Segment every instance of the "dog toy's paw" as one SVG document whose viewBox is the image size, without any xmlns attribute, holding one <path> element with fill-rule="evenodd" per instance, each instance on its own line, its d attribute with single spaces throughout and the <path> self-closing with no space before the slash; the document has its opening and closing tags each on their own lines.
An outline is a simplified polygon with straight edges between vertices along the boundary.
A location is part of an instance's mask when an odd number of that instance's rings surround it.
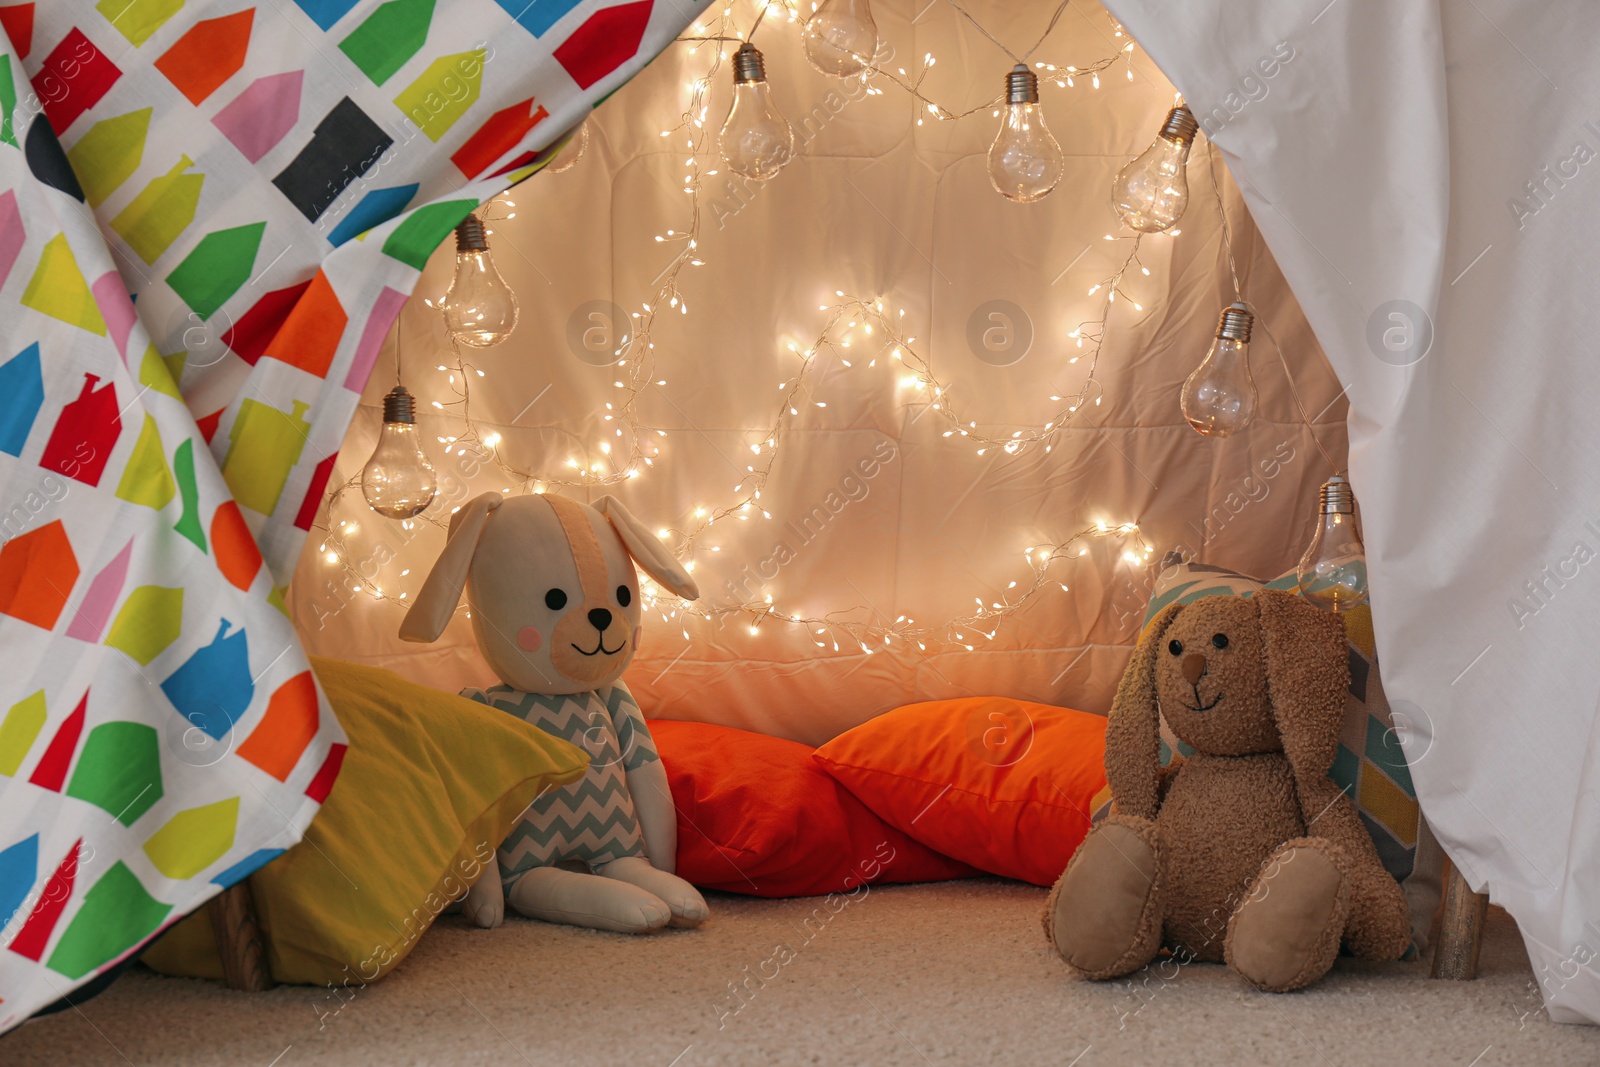
<svg viewBox="0 0 1600 1067">
<path fill-rule="evenodd" d="M 709 910 L 701 894 L 688 882 L 674 874 L 660 870 L 641 857 L 628 857 L 613 861 L 604 868 L 603 876 L 642 889 L 668 906 L 671 914 L 670 923 L 674 928 L 696 928 L 708 918 Z"/>
<path fill-rule="evenodd" d="M 664 901 L 654 900 L 627 907 L 614 913 L 614 917 L 631 932 L 641 933 L 655 931 L 669 924 L 672 918 L 671 909 Z"/>
<path fill-rule="evenodd" d="M 700 893 L 689 883 L 673 874 L 658 871 L 652 868 L 647 887 L 664 901 L 669 907 L 672 915 L 670 925 L 675 928 L 696 928 L 709 917 L 709 908 Z"/>
<path fill-rule="evenodd" d="M 699 893 L 686 886 L 688 893 L 681 898 L 667 900 L 672 914 L 670 925 L 675 928 L 694 928 L 704 923 L 709 916 L 709 908 Z"/>
<path fill-rule="evenodd" d="M 519 913 L 532 918 L 630 934 L 647 933 L 665 926 L 672 917 L 671 909 L 658 895 L 636 885 L 599 875 L 549 867 L 533 869 L 523 874 L 512 886 L 507 897 L 509 905 Z"/>
<path fill-rule="evenodd" d="M 497 872 L 489 872 L 469 890 L 462 904 L 462 911 L 474 925 L 484 929 L 496 928 L 503 923 L 505 904 L 504 895 Z"/>
</svg>

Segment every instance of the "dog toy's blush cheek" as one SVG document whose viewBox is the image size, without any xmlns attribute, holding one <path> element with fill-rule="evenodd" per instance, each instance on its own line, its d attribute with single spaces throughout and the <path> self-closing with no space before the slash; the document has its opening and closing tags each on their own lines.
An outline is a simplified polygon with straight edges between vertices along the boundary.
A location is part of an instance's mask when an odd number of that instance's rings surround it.
<svg viewBox="0 0 1600 1067">
<path fill-rule="evenodd" d="M 521 629 L 517 637 L 517 644 L 523 649 L 531 652 L 539 650 L 542 645 L 542 633 L 535 627 L 529 626 Z"/>
</svg>

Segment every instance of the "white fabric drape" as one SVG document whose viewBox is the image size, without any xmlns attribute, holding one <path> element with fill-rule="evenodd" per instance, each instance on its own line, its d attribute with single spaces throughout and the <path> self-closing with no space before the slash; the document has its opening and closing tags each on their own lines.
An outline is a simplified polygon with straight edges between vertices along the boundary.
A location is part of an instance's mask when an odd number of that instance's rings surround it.
<svg viewBox="0 0 1600 1067">
<path fill-rule="evenodd" d="M 1337 0 L 1288 5 L 1259 0 L 1197 0 L 1177 6 L 1145 0 L 1112 0 L 1111 7 L 1178 86 L 1221 148 L 1267 241 L 1350 397 L 1351 477 L 1362 502 L 1379 650 L 1391 703 L 1409 722 L 1403 742 L 1425 814 L 1467 879 L 1518 918 L 1551 1018 L 1569 1022 L 1600 1020 L 1600 769 L 1595 642 L 1600 635 L 1600 467 L 1594 456 L 1600 388 L 1591 357 L 1600 309 L 1591 292 L 1600 187 L 1600 8 L 1497 0 Z"/>
</svg>

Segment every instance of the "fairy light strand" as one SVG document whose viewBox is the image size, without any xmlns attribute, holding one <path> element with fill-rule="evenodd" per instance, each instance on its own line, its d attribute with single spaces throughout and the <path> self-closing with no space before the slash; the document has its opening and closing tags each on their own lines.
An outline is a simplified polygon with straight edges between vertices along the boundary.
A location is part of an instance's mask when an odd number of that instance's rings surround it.
<svg viewBox="0 0 1600 1067">
<path fill-rule="evenodd" d="M 1017 64 L 1025 64 L 1048 37 L 1067 8 L 1070 0 L 1062 0 L 1054 11 L 1044 31 L 1032 47 L 1020 57 L 1015 53 L 987 29 L 957 0 L 944 0 L 950 6 L 963 16 L 985 37 L 993 43 Z"/>
<path fill-rule="evenodd" d="M 717 175 L 718 168 L 700 169 L 699 158 L 712 133 L 707 123 L 709 87 L 727 57 L 721 48 L 714 48 L 709 69 L 689 83 L 690 100 L 675 125 L 661 131 L 663 139 L 683 135 L 687 146 L 685 192 L 692 194 L 688 230 L 671 229 L 654 237 L 657 243 L 681 245 L 665 270 L 653 298 L 632 314 L 627 333 L 617 339 L 615 366 L 621 374 L 613 383 L 619 394 L 605 405 L 603 420 L 611 440 L 603 450 L 604 461 L 567 459 L 566 471 L 541 473 L 507 464 L 498 448 L 484 449 L 484 457 L 516 484 L 552 488 L 604 488 L 638 476 L 641 466 L 649 469 L 660 452 L 659 441 L 668 431 L 640 423 L 637 404 L 646 389 L 667 384 L 664 378 L 656 378 L 654 328 L 662 309 L 687 314 L 687 303 L 679 286 L 683 270 L 704 265 L 698 242 L 703 213 L 699 192 L 704 179 Z M 1066 405 L 1044 423 L 1006 437 L 991 437 L 980 432 L 972 421 L 956 418 L 948 402 L 936 405 L 952 424 L 951 434 L 971 439 L 980 450 L 999 449 L 1014 455 L 1029 444 L 1050 444 L 1065 421 L 1099 387 L 1092 371 L 1077 394 L 1052 396 Z M 1089 355 L 1092 368 L 1098 360 L 1110 306 L 1121 294 L 1140 311 L 1143 307 L 1119 286 L 1126 271 L 1137 264 L 1138 238 L 1131 238 L 1134 247 L 1128 261 L 1090 290 L 1090 296 L 1104 288 L 1106 296 L 1100 317 L 1083 323 L 1068 335 L 1081 351 L 1066 360 L 1070 365 Z M 462 448 L 484 439 L 472 414 L 471 399 L 464 385 L 450 405 L 465 423 L 462 434 L 440 442 Z M 707 29 L 718 29 L 713 40 L 739 40 L 730 3 Z M 914 93 L 934 60 L 929 54 L 916 83 L 906 83 Z M 948 391 L 949 387 L 928 373 L 923 376 L 931 387 Z M 1102 69 L 1127 53 L 1123 48 L 1097 65 Z M 793 24 L 799 17 L 784 5 L 763 5 L 763 11 L 782 6 Z M 958 118 L 971 112 L 956 114 L 935 104 L 941 117 Z M 486 221 L 493 221 L 492 200 L 483 213 Z M 991 100 L 973 111 L 994 107 Z M 464 371 L 457 380 L 465 384 L 468 377 Z"/>
<path fill-rule="evenodd" d="M 771 594 L 758 601 L 711 604 L 682 601 L 645 579 L 640 583 L 643 606 L 656 611 L 664 622 L 677 624 L 684 639 L 691 638 L 685 622 L 692 617 L 716 622 L 739 617 L 753 636 L 768 622 L 805 627 L 813 644 L 828 651 L 871 654 L 893 647 L 895 639 L 926 652 L 929 643 L 961 645 L 969 651 L 977 649 L 979 640 L 994 641 L 1003 622 L 1019 613 L 1040 594 L 1055 585 L 1065 593 L 1071 588 L 1050 572 L 1056 561 L 1082 558 L 1090 553 L 1086 541 L 1092 538 L 1132 539 L 1135 547 L 1125 547 L 1119 558 L 1135 566 L 1146 563 L 1153 552 L 1135 523 L 1109 524 L 1102 522 L 1080 530 L 1064 542 L 1030 546 L 1023 553 L 1032 576 L 1026 585 L 1013 579 L 997 599 L 974 598 L 976 610 L 933 625 L 919 624 L 913 617 L 901 614 L 891 623 L 863 622 L 842 617 L 867 606 L 860 605 L 819 616 L 803 616 L 782 610 Z"/>
<path fill-rule="evenodd" d="M 637 405 L 644 390 L 667 383 L 654 377 L 653 327 L 662 308 L 688 314 L 678 280 L 688 266 L 703 266 L 698 241 L 702 220 L 701 187 L 718 169 L 699 165 L 715 129 L 708 124 L 710 86 L 728 57 L 719 43 L 748 40 L 771 8 L 783 8 L 791 25 L 800 18 L 787 4 L 764 3 L 750 33 L 737 34 L 730 2 L 712 23 L 704 23 L 683 39 L 693 55 L 703 42 L 719 42 L 704 73 L 688 82 L 688 101 L 676 124 L 661 131 L 662 139 L 684 136 L 685 162 L 684 192 L 691 196 L 688 230 L 669 229 L 654 240 L 681 246 L 662 275 L 653 299 L 643 303 L 616 344 L 619 396 L 605 405 L 604 421 L 621 448 L 602 440 L 603 461 L 567 459 L 569 472 L 553 474 L 519 468 L 504 460 L 499 430 L 482 431 L 472 412 L 472 381 L 485 373 L 467 361 L 452 338 L 455 361 L 437 366 L 453 399 L 431 401 L 434 411 L 461 419 L 462 432 L 437 438 L 447 453 L 486 461 L 503 474 L 507 491 L 605 487 L 636 477 L 658 457 L 665 430 L 640 424 Z M 801 396 L 819 353 L 848 351 L 850 338 L 834 334 L 844 322 L 847 329 L 880 327 L 880 355 L 867 358 L 871 367 L 885 350 L 909 371 L 909 381 L 950 426 L 943 436 L 961 436 L 975 445 L 980 456 L 993 448 L 1012 456 L 1038 442 L 1047 447 L 1088 399 L 1102 400 L 1095 374 L 1110 311 L 1119 294 L 1143 310 L 1120 286 L 1125 275 L 1138 264 L 1139 238 L 1106 238 L 1133 241 L 1123 264 L 1089 291 L 1106 291 L 1099 318 L 1085 321 L 1069 335 L 1084 352 L 1067 360 L 1070 365 L 1089 355 L 1088 373 L 1076 392 L 1051 398 L 1067 404 L 1043 425 L 994 437 L 956 410 L 951 385 L 938 378 L 879 300 L 848 299 L 821 308 L 825 320 L 796 374 L 785 384 L 783 400 L 766 434 L 754 447 L 762 462 L 749 465 L 734 504 L 715 509 L 695 509 L 704 522 L 677 534 L 677 550 L 691 568 L 706 531 L 717 522 L 766 513 L 758 504 L 786 425 L 800 412 Z M 980 610 L 934 626 L 917 626 L 903 617 L 888 627 L 839 620 L 840 611 L 816 617 L 792 616 L 765 600 L 707 606 L 686 604 L 662 591 L 650 598 L 667 619 L 680 613 L 715 620 L 743 614 L 756 626 L 774 620 L 888 642 L 895 635 L 920 642 L 973 631 L 992 641 L 980 624 L 1006 618 L 1049 584 L 1044 571 L 1087 536 L 1138 533 L 1135 523 L 1087 528 L 1060 544 L 1029 548 L 1029 561 L 1039 558 L 1032 583 L 1013 600 L 1007 595 Z M 351 563 L 345 535 L 358 529 L 358 523 L 333 518 L 340 499 L 360 484 L 359 474 L 336 487 L 329 496 L 327 537 L 319 549 L 328 563 L 337 563 L 373 599 L 405 605 L 408 594 L 391 595 Z M 863 83 L 877 76 L 907 92 L 939 120 L 956 120 L 1000 106 L 1000 96 L 960 112 L 927 98 L 920 88 L 937 60 L 929 52 L 914 77 L 898 67 L 899 76 L 867 61 Z M 1071 88 L 1076 77 L 1091 74 L 1098 89 L 1098 73 L 1123 60 L 1130 65 L 1134 44 L 1130 41 L 1110 56 L 1083 67 L 1035 63 L 1058 87 Z M 420 521 L 445 529 L 449 516 L 424 515 L 402 523 L 408 532 Z M 1031 57 L 1052 31 L 1066 4 L 1062 5 L 1026 56 Z M 492 214 L 499 197 L 479 210 L 485 222 L 516 216 Z M 883 95 L 883 89 L 868 85 L 868 95 Z M 1149 556 L 1141 538 L 1139 555 Z"/>
</svg>

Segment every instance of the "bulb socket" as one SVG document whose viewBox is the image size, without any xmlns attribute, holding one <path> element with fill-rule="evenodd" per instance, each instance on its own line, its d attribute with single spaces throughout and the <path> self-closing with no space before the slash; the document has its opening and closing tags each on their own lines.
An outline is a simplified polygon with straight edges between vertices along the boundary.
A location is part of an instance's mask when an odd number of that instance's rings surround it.
<svg viewBox="0 0 1600 1067">
<path fill-rule="evenodd" d="M 1019 63 L 1006 75 L 1006 93 L 1008 105 L 1039 102 L 1038 81 L 1036 74 L 1024 65 Z"/>
<path fill-rule="evenodd" d="M 763 54 L 751 44 L 745 42 L 736 52 L 734 58 L 735 84 L 762 82 L 766 81 L 766 75 Z"/>
<path fill-rule="evenodd" d="M 1324 515 L 1333 514 L 1355 514 L 1355 499 L 1352 488 L 1347 480 L 1339 475 L 1335 475 L 1320 487 L 1320 513 Z"/>
<path fill-rule="evenodd" d="M 456 228 L 457 253 L 486 252 L 488 248 L 485 229 L 482 220 L 474 214 L 469 214 Z"/>
<path fill-rule="evenodd" d="M 1159 136 L 1183 145 L 1191 145 L 1198 129 L 1198 123 L 1192 112 L 1185 105 L 1178 105 L 1171 110 L 1160 131 Z"/>
<path fill-rule="evenodd" d="M 410 425 L 415 423 L 415 398 L 401 385 L 396 385 L 383 399 L 383 420 L 385 424 L 393 424 Z"/>
<path fill-rule="evenodd" d="M 1254 316 L 1244 304 L 1236 302 L 1225 308 L 1221 315 L 1215 338 L 1248 344 L 1251 338 Z"/>
</svg>

